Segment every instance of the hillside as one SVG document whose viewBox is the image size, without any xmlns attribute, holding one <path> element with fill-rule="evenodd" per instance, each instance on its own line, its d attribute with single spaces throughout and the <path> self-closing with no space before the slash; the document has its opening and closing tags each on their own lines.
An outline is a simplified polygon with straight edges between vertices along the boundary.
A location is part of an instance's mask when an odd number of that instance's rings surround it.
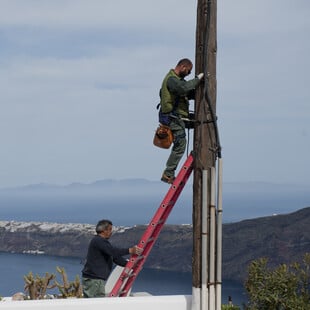
<svg viewBox="0 0 310 310">
<path fill-rule="evenodd" d="M 273 264 L 287 263 L 300 260 L 305 253 L 310 251 L 310 232 L 309 228 L 310 216 L 310 207 L 309 207 L 290 214 L 259 218 L 223 225 L 223 278 L 241 281 L 245 279 L 248 264 L 251 260 L 261 257 L 268 257 Z M 88 243 L 94 232 L 94 226 L 87 224 L 63 224 L 28 222 L 15 222 L 1 221 L 0 226 L 0 251 L 23 253 L 42 253 L 49 255 L 70 256 L 84 258 L 86 254 Z M 145 267 L 184 272 L 190 272 L 191 268 L 192 240 L 192 225 L 166 225 L 162 232 L 145 264 Z M 143 225 L 132 227 L 117 227 L 115 232 L 111 239 L 112 243 L 119 246 L 130 246 L 138 242 L 145 228 Z"/>
</svg>

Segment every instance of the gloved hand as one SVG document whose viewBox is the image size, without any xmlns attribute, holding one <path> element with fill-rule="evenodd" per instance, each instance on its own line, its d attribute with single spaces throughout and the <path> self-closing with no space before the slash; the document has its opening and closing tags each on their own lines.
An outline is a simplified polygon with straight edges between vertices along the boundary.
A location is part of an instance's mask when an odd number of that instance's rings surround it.
<svg viewBox="0 0 310 310">
<path fill-rule="evenodd" d="M 204 77 L 204 73 L 199 73 L 197 76 L 199 79 L 200 80 Z"/>
</svg>

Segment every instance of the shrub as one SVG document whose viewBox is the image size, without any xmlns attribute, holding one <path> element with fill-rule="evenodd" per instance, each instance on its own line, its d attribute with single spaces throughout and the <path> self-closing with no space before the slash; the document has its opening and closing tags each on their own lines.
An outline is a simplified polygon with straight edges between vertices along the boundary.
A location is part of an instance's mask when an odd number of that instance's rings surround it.
<svg viewBox="0 0 310 310">
<path fill-rule="evenodd" d="M 82 289 L 79 276 L 77 275 L 74 281 L 68 281 L 68 278 L 64 268 L 56 267 L 56 269 L 60 274 L 62 279 L 62 283 L 56 282 L 56 275 L 52 274 L 46 273 L 44 277 L 40 277 L 39 275 L 34 276 L 30 271 L 28 275 L 24 275 L 25 286 L 24 288 L 30 299 L 34 300 L 35 299 L 44 299 L 48 297 L 47 292 L 48 289 L 53 289 L 57 287 L 60 293 L 60 296 L 54 296 L 57 297 L 65 298 L 69 297 L 73 297 L 82 298 Z"/>
<path fill-rule="evenodd" d="M 272 270 L 268 265 L 268 258 L 261 258 L 252 262 L 249 267 L 248 273 L 248 277 L 246 281 L 245 286 L 249 298 L 249 302 L 245 309 L 252 310 L 263 310 L 276 309 L 274 310 L 290 309 L 309 310 L 310 299 L 309 290 L 309 283 L 310 257 L 310 253 L 306 253 L 301 264 L 297 263 L 293 263 L 290 265 L 282 264 Z"/>
</svg>

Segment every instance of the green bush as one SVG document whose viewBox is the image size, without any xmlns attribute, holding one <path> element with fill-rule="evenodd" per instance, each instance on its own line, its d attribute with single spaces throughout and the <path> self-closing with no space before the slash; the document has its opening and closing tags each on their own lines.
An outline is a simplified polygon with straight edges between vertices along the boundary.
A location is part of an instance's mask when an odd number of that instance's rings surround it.
<svg viewBox="0 0 310 310">
<path fill-rule="evenodd" d="M 251 310 L 268 310 L 272 309 L 277 310 L 292 309 L 305 310 L 309 310 L 310 298 L 309 291 L 310 275 L 309 277 L 310 263 L 310 253 L 306 253 L 301 264 L 297 263 L 293 263 L 290 265 L 283 264 L 273 269 L 268 266 L 268 259 L 262 258 L 254 261 L 250 264 L 248 272 L 248 277 L 246 281 L 245 286 L 249 299 L 246 309 Z"/>
</svg>

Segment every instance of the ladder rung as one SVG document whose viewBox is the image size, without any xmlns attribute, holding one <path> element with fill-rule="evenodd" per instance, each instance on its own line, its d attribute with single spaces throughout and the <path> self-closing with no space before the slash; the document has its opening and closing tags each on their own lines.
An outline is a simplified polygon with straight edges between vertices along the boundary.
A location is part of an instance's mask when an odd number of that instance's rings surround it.
<svg viewBox="0 0 310 310">
<path fill-rule="evenodd" d="M 127 294 L 127 290 L 122 290 L 122 292 L 121 290 L 119 294 L 121 295 L 125 293 L 126 294 Z"/>
<path fill-rule="evenodd" d="M 137 256 L 136 261 L 135 259 L 136 262 L 145 258 L 145 256 L 143 255 L 139 255 L 141 256 Z"/>
</svg>

